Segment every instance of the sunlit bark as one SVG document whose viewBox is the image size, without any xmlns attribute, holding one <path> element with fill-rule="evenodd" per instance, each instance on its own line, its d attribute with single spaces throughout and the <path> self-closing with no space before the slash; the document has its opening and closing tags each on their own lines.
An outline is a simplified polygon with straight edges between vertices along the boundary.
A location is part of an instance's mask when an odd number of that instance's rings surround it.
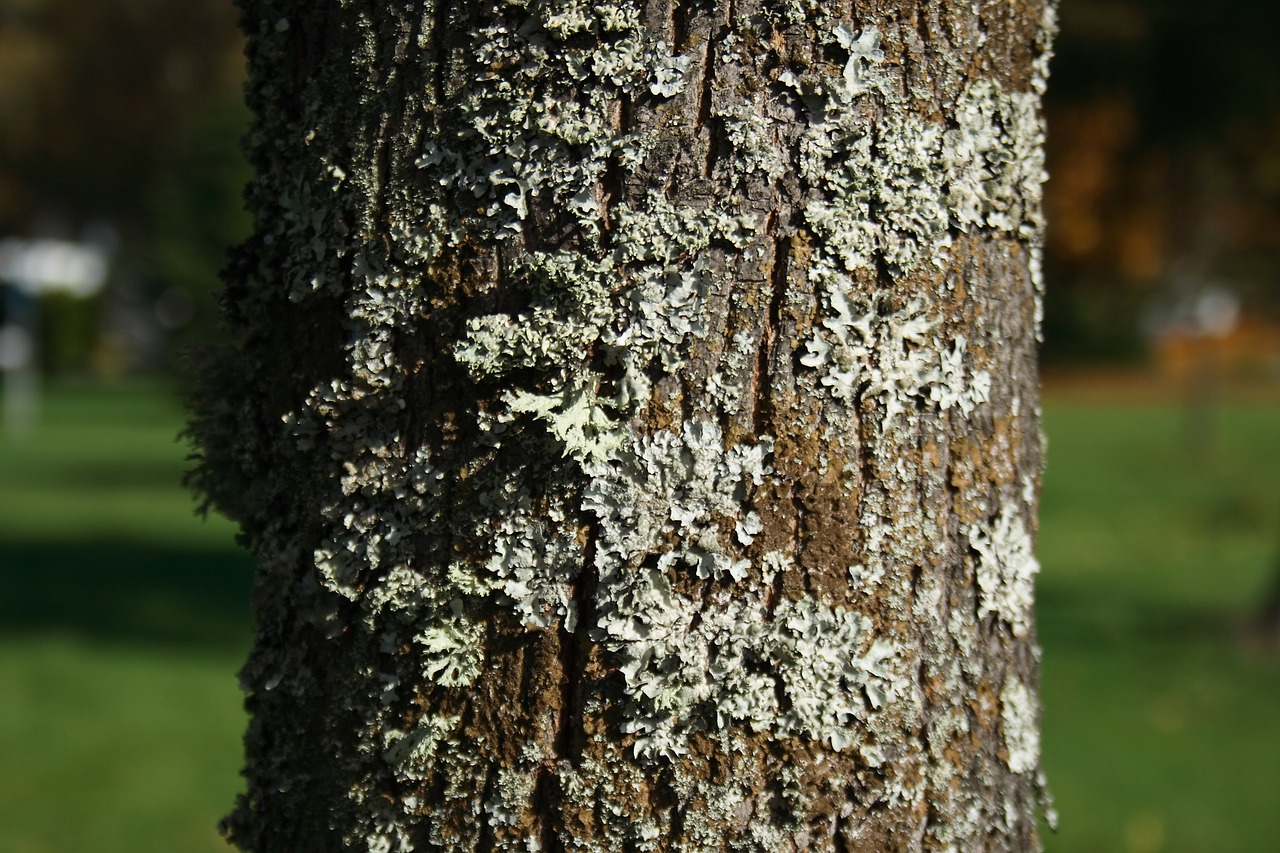
<svg viewBox="0 0 1280 853">
<path fill-rule="evenodd" d="M 233 343 L 212 360 L 193 412 L 203 457 L 193 478 L 259 556 L 256 644 L 243 674 L 250 712 L 246 794 L 226 826 L 244 850 L 1026 851 L 1038 848 L 1038 668 L 1032 615 L 1033 545 L 1041 454 L 1035 360 L 1042 167 L 1039 107 L 1053 14 L 1043 3 L 777 2 L 294 2 L 243 0 L 250 39 L 254 234 L 229 271 L 225 304 Z"/>
</svg>

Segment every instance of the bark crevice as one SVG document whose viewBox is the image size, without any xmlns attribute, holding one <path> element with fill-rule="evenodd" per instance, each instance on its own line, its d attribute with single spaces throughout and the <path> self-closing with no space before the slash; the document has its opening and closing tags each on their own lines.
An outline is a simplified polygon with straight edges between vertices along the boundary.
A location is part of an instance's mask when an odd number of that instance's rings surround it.
<svg viewBox="0 0 1280 853">
<path fill-rule="evenodd" d="M 704 851 L 1033 850 L 1037 762 L 1034 632 L 1028 601 L 1036 479 L 1032 262 L 1039 249 L 1036 101 L 1027 91 L 1041 0 L 999 10 L 960 2 L 772 3 L 690 0 L 573 4 L 408 1 L 393 9 L 369 0 L 313 6 L 242 0 L 250 30 L 254 236 L 227 273 L 228 358 L 194 405 L 203 466 L 192 478 L 237 519 L 262 563 L 255 603 L 258 638 L 244 676 L 254 719 L 235 842 L 256 853 L 382 849 L 612 851 L 677 848 Z"/>
</svg>

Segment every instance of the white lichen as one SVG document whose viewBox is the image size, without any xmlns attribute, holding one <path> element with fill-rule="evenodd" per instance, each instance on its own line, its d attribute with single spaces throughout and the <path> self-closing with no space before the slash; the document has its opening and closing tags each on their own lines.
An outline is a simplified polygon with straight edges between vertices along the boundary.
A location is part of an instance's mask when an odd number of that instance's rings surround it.
<svg viewBox="0 0 1280 853">
<path fill-rule="evenodd" d="M 1014 773 L 1029 773 L 1038 771 L 1040 763 L 1040 738 L 1038 720 L 1038 707 L 1034 693 L 1016 676 L 1009 676 L 1000 694 L 1002 726 L 1007 754 L 1006 763 Z"/>
<path fill-rule="evenodd" d="M 519 821 L 532 795 L 536 776 L 529 767 L 518 766 L 500 769 L 497 773 L 495 782 L 484 805 L 483 810 L 491 827 L 513 826 Z"/>
<path fill-rule="evenodd" d="M 806 344 L 806 354 L 799 359 L 802 365 L 819 370 L 819 382 L 835 399 L 850 403 L 858 399 L 876 399 L 883 405 L 882 429 L 888 429 L 898 416 L 919 404 L 928 405 L 941 412 L 955 407 L 966 415 L 989 397 L 991 378 L 986 370 L 965 370 L 966 341 L 958 336 L 950 348 L 939 348 L 935 339 L 938 321 L 926 314 L 923 300 L 914 300 L 898 310 L 885 311 L 873 303 L 854 303 L 851 298 L 851 283 L 843 273 L 818 262 L 811 270 L 811 276 L 821 284 L 832 314 L 821 322 L 827 332 L 817 332 Z"/>
<path fill-rule="evenodd" d="M 392 729 L 385 733 L 383 757 L 398 778 L 408 781 L 426 780 L 435 768 L 435 757 L 440 746 L 457 728 L 461 716 L 447 716 L 439 717 L 425 715 L 408 731 Z"/>
<path fill-rule="evenodd" d="M 1030 93 L 1006 93 L 993 81 L 979 81 L 966 89 L 955 106 L 956 129 L 947 132 L 941 154 L 949 190 L 947 201 L 953 223 L 961 230 L 982 226 L 1030 239 L 1038 237 L 1044 223 L 1040 203 L 1045 175 L 1043 149 L 1044 133 L 1038 111 L 1039 97 Z"/>
<path fill-rule="evenodd" d="M 807 600 L 781 602 L 771 615 L 762 604 L 744 604 L 720 595 L 708 607 L 673 592 L 663 573 L 646 569 L 637 576 L 614 580 L 610 599 L 623 605 L 600 619 L 600 640 L 618 655 L 627 686 L 622 731 L 635 735 L 634 755 L 647 761 L 683 755 L 691 732 L 723 732 L 731 726 L 744 725 L 755 731 L 820 740 L 837 751 L 856 747 L 868 762 L 878 764 L 881 756 L 872 746 L 867 720 L 902 689 L 889 661 L 896 653 L 888 642 L 873 639 L 865 617 Z"/>
<path fill-rule="evenodd" d="M 913 272 L 925 261 L 945 269 L 953 233 L 982 228 L 1020 240 L 1029 247 L 1028 262 L 1036 289 L 1041 287 L 1043 132 L 1036 93 L 1007 93 L 992 81 L 978 81 L 966 89 L 951 108 L 952 128 L 922 119 L 898 103 L 874 123 L 867 112 L 872 96 L 892 103 L 899 98 L 885 69 L 876 32 L 867 29 L 858 36 L 841 24 L 833 32 L 833 40 L 848 56 L 841 76 L 782 72 L 778 80 L 794 88 L 809 105 L 812 118 L 801 145 L 803 178 L 823 191 L 805 209 L 805 220 L 818 238 L 809 275 L 823 287 L 829 313 L 822 322 L 831 334 L 811 339 L 803 364 L 822 369 L 821 383 L 839 400 L 852 401 L 863 379 L 885 396 L 886 424 L 903 405 L 903 398 L 917 395 L 927 385 L 927 396 L 941 408 L 959 407 L 965 415 L 986 398 L 991 379 L 984 369 L 962 376 L 963 341 L 957 341 L 941 364 L 921 365 L 919 353 L 935 343 L 924 336 L 935 330 L 902 316 L 890 333 L 908 346 L 900 351 L 891 346 L 872 351 L 867 307 L 851 312 L 852 274 L 883 264 L 896 277 Z"/>
<path fill-rule="evenodd" d="M 510 422 L 512 415 L 533 415 L 558 440 L 563 455 L 583 463 L 605 457 L 626 434 L 619 422 L 646 403 L 651 392 L 650 369 L 670 374 L 682 367 L 688 345 L 706 334 L 701 308 L 711 276 L 707 250 L 714 239 L 742 247 L 751 239 L 755 226 L 750 217 L 674 206 L 659 193 L 652 193 L 640 203 L 615 208 L 616 248 L 610 258 L 594 261 L 566 253 L 532 253 L 513 272 L 531 282 L 542 300 L 517 315 L 495 314 L 469 320 L 467 333 L 453 354 L 478 379 L 494 379 L 531 367 L 541 374 L 538 387 L 509 390 L 502 398 L 508 408 L 495 419 L 499 423 Z M 605 375 L 590 365 L 592 352 L 603 352 L 606 365 L 622 369 L 612 395 L 605 397 L 598 392 Z"/>
<path fill-rule="evenodd" d="M 1034 555 L 1031 537 L 1019 513 L 1011 507 L 1005 507 L 993 522 L 971 525 L 966 530 L 971 547 L 978 553 L 976 572 L 980 616 L 995 615 L 1010 626 L 1015 636 L 1025 636 L 1030 629 L 1034 594 L 1034 580 L 1040 566 Z"/>
<path fill-rule="evenodd" d="M 735 547 L 749 544 L 762 523 L 744 504 L 752 488 L 764 481 L 771 442 L 724 447 L 721 431 L 715 423 L 691 421 L 680 432 L 650 435 L 588 467 L 592 479 L 583 496 L 583 507 L 600 518 L 595 564 L 599 574 L 592 637 L 615 653 L 627 686 L 623 731 L 635 735 L 634 753 L 645 760 L 682 755 L 690 731 L 721 731 L 733 725 L 823 740 L 838 751 L 867 741 L 860 724 L 896 691 L 893 675 L 884 663 L 893 649 L 871 637 L 864 617 L 807 600 L 779 602 L 774 610 L 725 595 L 702 604 L 674 591 L 673 573 L 688 572 L 699 578 L 741 582 L 753 568 L 750 561 L 734 555 Z M 788 570 L 790 559 L 771 551 L 758 570 L 761 577 Z M 785 709 L 777 703 L 779 694 L 788 698 Z M 727 530 L 721 520 L 734 521 Z"/>
<path fill-rule="evenodd" d="M 428 680 L 447 687 L 469 686 L 482 670 L 484 661 L 482 640 L 484 632 L 483 626 L 464 615 L 461 599 L 455 599 L 451 608 L 453 618 L 439 620 L 412 637 L 421 650 L 423 672 Z"/>
<path fill-rule="evenodd" d="M 490 536 L 494 553 L 485 566 L 494 577 L 501 601 L 512 609 L 522 624 L 532 628 L 548 628 L 558 622 L 572 632 L 577 624 L 577 608 L 569 587 L 580 572 L 584 554 L 582 548 L 573 537 L 573 528 L 565 523 L 565 512 L 554 503 L 542 513 L 533 512 L 531 491 L 526 486 L 509 480 L 503 484 L 501 490 L 486 498 L 486 503 L 502 514 L 476 533 Z"/>
<path fill-rule="evenodd" d="M 591 479 L 584 492 L 583 508 L 599 516 L 601 532 L 597 558 L 626 563 L 651 552 L 661 543 L 669 543 L 656 558 L 658 570 L 681 566 L 704 578 L 740 577 L 746 567 L 735 551 L 731 534 L 736 534 L 738 519 L 749 525 L 745 503 L 751 489 L 760 484 L 769 469 L 765 461 L 773 445 L 767 437 L 757 444 L 738 444 L 726 450 L 719 425 L 711 422 L 689 421 L 679 433 L 661 432 L 617 449 L 605 460 L 587 466 Z M 734 526 L 727 529 L 721 520 L 729 520 Z"/>
</svg>

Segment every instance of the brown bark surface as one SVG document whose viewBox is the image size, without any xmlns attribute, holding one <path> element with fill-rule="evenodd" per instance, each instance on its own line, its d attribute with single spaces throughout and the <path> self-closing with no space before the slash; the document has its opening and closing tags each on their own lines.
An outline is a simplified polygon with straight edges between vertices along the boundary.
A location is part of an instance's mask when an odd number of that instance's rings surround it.
<svg viewBox="0 0 1280 853">
<path fill-rule="evenodd" d="M 252 852 L 353 850 L 1020 851 L 1038 849 L 1038 663 L 1029 601 L 1041 453 L 1035 359 L 1041 175 L 1037 106 L 1053 19 L 1044 2 L 608 2 L 242 2 L 250 46 L 254 235 L 229 268 L 225 304 L 232 343 L 211 362 L 192 414 L 203 457 L 193 477 L 213 505 L 237 520 L 259 561 L 256 646 L 242 674 L 252 721 L 247 738 L 247 792 L 226 824 L 233 842 Z"/>
</svg>

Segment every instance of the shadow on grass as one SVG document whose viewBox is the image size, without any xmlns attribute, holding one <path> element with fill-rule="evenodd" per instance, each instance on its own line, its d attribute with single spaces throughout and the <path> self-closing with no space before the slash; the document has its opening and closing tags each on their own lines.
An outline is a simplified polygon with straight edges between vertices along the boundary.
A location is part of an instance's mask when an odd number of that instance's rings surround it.
<svg viewBox="0 0 1280 853">
<path fill-rule="evenodd" d="M 5 593 L 0 598 L 0 632 L 11 635 L 22 633 L 63 633 L 96 639 L 219 651 L 241 651 L 249 644 L 249 595 L 253 566 L 249 556 L 225 549 L 204 550 L 126 541 L 39 542 L 0 543 L 0 581 Z"/>
<path fill-rule="evenodd" d="M 73 465 L 52 470 L 42 469 L 39 478 L 41 485 L 46 488 L 59 487 L 70 489 L 94 489 L 105 490 L 148 487 L 166 490 L 175 490 L 179 477 L 175 472 L 173 462 L 168 459 L 144 459 L 132 460 L 126 467 L 117 460 L 86 459 Z"/>
<path fill-rule="evenodd" d="M 1174 646 L 1212 646 L 1237 640 L 1250 614 L 1215 606 L 1182 600 L 1169 600 L 1086 588 L 1079 584 L 1046 580 L 1038 584 L 1036 599 L 1037 628 L 1040 641 L 1047 647 L 1105 654 L 1124 642 Z"/>
</svg>

